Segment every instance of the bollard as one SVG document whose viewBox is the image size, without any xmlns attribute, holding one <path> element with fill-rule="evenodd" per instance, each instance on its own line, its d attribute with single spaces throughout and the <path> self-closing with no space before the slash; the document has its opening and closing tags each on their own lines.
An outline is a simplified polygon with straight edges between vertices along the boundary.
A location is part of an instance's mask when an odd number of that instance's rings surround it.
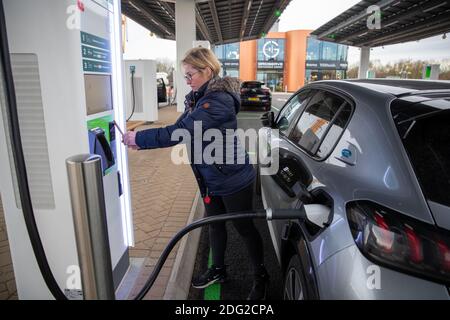
<svg viewBox="0 0 450 320">
<path fill-rule="evenodd" d="M 101 157 L 97 155 L 82 154 L 71 157 L 66 160 L 66 165 L 68 174 L 72 208 L 78 256 L 81 273 L 81 278 L 83 289 L 83 296 L 85 300 L 115 300 L 115 294 L 113 280 L 113 275 L 107 225 L 103 185 L 103 177 L 101 165 Z"/>
</svg>

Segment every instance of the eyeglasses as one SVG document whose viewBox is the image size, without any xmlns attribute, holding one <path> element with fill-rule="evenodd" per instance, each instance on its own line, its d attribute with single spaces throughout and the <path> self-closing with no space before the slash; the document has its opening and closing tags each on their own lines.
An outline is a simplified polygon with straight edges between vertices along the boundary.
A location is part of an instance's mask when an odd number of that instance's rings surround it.
<svg viewBox="0 0 450 320">
<path fill-rule="evenodd" d="M 188 81 L 192 81 L 193 76 L 201 71 L 196 71 L 198 72 L 195 72 L 191 74 L 188 73 L 184 75 L 185 80 Z"/>
</svg>

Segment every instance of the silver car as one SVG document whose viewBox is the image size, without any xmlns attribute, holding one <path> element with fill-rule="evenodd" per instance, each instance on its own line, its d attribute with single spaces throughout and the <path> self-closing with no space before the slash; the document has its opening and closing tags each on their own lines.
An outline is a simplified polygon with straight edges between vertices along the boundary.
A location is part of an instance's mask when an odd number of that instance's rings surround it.
<svg viewBox="0 0 450 320">
<path fill-rule="evenodd" d="M 264 114 L 262 144 L 268 144 L 272 149 L 270 156 L 279 155 L 279 169 L 270 175 L 264 173 L 265 166 L 260 165 L 259 177 L 264 208 L 301 208 L 306 214 L 307 219 L 270 221 L 269 228 L 276 254 L 284 274 L 284 299 L 450 299 L 450 82 L 402 80 L 356 80 L 351 81 L 320 81 L 305 86 L 290 98 L 276 117 L 270 113 Z"/>
</svg>

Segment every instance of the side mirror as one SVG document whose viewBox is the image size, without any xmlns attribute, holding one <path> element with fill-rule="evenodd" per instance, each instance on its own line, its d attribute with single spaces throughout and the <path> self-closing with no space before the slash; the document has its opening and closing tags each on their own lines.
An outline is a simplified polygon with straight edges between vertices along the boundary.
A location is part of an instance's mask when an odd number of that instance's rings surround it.
<svg viewBox="0 0 450 320">
<path fill-rule="evenodd" d="M 262 125 L 265 127 L 274 128 L 275 124 L 275 116 L 273 111 L 271 111 L 264 113 L 261 117 Z"/>
</svg>

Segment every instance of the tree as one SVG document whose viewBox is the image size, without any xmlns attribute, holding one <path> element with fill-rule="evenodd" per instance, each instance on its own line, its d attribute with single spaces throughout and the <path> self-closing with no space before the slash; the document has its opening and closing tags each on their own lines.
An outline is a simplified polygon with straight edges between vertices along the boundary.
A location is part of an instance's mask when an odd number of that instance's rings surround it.
<svg viewBox="0 0 450 320">
<path fill-rule="evenodd" d="M 436 61 L 408 60 L 401 60 L 392 64 L 390 63 L 384 64 L 379 60 L 371 61 L 369 65 L 369 69 L 374 70 L 376 78 L 392 78 L 415 79 L 422 79 L 422 75 L 424 66 L 437 63 L 441 65 L 441 71 L 439 79 L 442 80 L 450 80 L 450 64 L 448 60 Z M 356 65 L 352 65 L 347 72 L 347 78 L 357 78 L 359 67 Z"/>
<path fill-rule="evenodd" d="M 444 72 L 442 72 L 439 77 L 439 80 L 450 80 L 450 70 Z"/>
<path fill-rule="evenodd" d="M 157 64 L 157 72 L 165 72 L 169 74 L 169 72 L 172 72 L 174 68 L 174 63 L 172 60 L 165 58 L 160 58 L 156 60 Z"/>
<path fill-rule="evenodd" d="M 156 60 L 157 64 L 157 72 L 164 72 L 168 74 L 168 79 L 170 83 L 173 83 L 173 77 L 174 65 L 174 61 L 171 60 L 166 58 L 161 58 Z"/>
<path fill-rule="evenodd" d="M 441 72 L 439 78 L 439 80 L 450 80 L 450 63 L 449 65 L 448 61 L 444 61 L 444 62 L 441 66 Z"/>
<path fill-rule="evenodd" d="M 347 78 L 352 79 L 358 78 L 359 67 L 357 65 L 353 65 L 355 66 L 350 67 L 347 72 Z"/>
</svg>

